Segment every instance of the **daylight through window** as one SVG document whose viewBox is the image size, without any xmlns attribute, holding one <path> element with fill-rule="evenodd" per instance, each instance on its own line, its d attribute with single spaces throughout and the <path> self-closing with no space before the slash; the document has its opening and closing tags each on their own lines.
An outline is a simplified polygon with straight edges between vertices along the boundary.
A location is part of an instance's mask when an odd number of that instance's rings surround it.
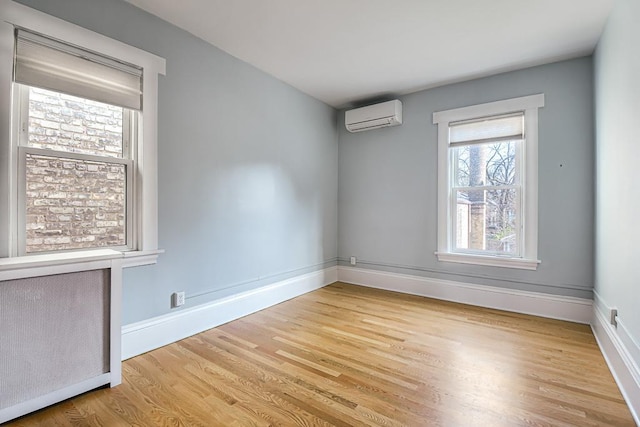
<svg viewBox="0 0 640 427">
<path fill-rule="evenodd" d="M 450 124 L 450 130 L 451 169 L 453 173 L 451 221 L 453 237 L 452 242 L 454 251 L 473 253 L 520 256 L 522 239 L 520 226 L 521 176 L 520 170 L 522 163 L 520 158 L 523 136 L 523 113 L 505 117 L 494 117 L 476 121 Z"/>
<path fill-rule="evenodd" d="M 20 110 L 25 117 L 20 120 L 26 123 L 20 144 L 21 164 L 24 168 L 25 186 L 24 199 L 20 204 L 25 206 L 25 253 L 42 252 L 100 247 L 127 247 L 127 231 L 130 226 L 127 220 L 129 184 L 132 162 L 129 158 L 131 111 L 123 108 L 43 89 L 23 86 L 20 89 L 25 106 Z"/>
<path fill-rule="evenodd" d="M 438 260 L 443 261 L 529 269 L 537 269 L 537 177 L 538 109 L 544 105 L 544 95 L 529 96 L 434 113 L 434 121 L 438 126 Z"/>
</svg>

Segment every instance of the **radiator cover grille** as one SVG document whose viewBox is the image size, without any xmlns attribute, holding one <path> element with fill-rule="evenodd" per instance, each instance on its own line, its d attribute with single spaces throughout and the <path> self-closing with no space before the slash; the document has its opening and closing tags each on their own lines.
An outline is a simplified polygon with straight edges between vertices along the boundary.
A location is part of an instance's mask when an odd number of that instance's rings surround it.
<svg viewBox="0 0 640 427">
<path fill-rule="evenodd" d="M 109 372 L 110 281 L 108 269 L 103 269 L 13 280 L 0 281 L 0 410 L 54 391 Z"/>
</svg>

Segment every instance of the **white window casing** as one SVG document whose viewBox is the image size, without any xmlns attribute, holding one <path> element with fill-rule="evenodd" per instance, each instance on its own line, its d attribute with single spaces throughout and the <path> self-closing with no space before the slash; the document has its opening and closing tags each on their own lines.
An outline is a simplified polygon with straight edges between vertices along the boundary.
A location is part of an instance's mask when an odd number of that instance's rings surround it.
<svg viewBox="0 0 640 427">
<path fill-rule="evenodd" d="M 433 123 L 438 125 L 438 210 L 437 257 L 439 261 L 500 267 L 535 270 L 540 262 L 537 252 L 538 236 L 538 109 L 544 106 L 544 94 L 526 96 L 433 113 Z M 510 256 L 486 254 L 462 253 L 453 250 L 452 221 L 452 179 L 450 154 L 451 148 L 456 145 L 482 142 L 483 134 L 474 133 L 474 120 L 492 117 L 495 125 L 491 132 L 493 140 L 504 138 L 506 139 L 525 134 L 522 157 L 523 163 L 519 169 L 521 174 L 522 198 L 520 205 L 522 222 L 519 226 L 522 239 L 522 245 L 518 256 Z M 509 114 L 524 113 L 524 129 L 519 129 L 515 121 L 509 119 Z M 455 126 L 458 121 L 465 124 Z M 449 130 L 452 123 L 454 131 Z"/>
<path fill-rule="evenodd" d="M 105 84 L 114 84 L 121 89 L 117 99 L 108 99 L 109 102 L 140 110 L 138 123 L 131 124 L 137 133 L 137 143 L 135 157 L 133 201 L 133 226 L 135 247 L 122 252 L 126 266 L 142 265 L 155 263 L 160 252 L 158 245 L 157 185 L 157 125 L 158 75 L 165 75 L 165 59 L 41 12 L 8 0 L 0 0 L 0 258 L 18 257 L 18 246 L 19 207 L 17 203 L 19 156 L 18 143 L 20 122 L 12 107 L 15 97 L 19 96 L 17 86 L 12 83 L 14 72 L 15 33 L 17 28 L 25 40 L 43 40 L 37 36 L 42 35 L 54 45 L 56 40 L 66 46 L 72 46 L 85 53 L 96 52 L 100 57 L 114 58 L 117 62 L 105 64 L 115 71 L 114 80 Z M 19 78 L 28 83 L 30 76 L 37 75 L 37 66 L 24 68 Z M 27 58 L 26 64 L 33 64 L 29 51 L 22 49 L 23 58 Z M 136 87 L 136 77 L 138 82 L 143 87 Z M 144 99 L 141 104 L 140 91 Z M 125 74 L 118 76 L 118 70 Z M 38 66 L 48 66 L 44 63 Z"/>
</svg>

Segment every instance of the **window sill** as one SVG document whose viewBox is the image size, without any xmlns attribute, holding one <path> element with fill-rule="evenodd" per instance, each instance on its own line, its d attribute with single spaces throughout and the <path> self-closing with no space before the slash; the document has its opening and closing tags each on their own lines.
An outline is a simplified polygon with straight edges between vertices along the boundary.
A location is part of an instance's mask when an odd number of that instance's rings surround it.
<svg viewBox="0 0 640 427">
<path fill-rule="evenodd" d="M 133 267 L 156 264 L 159 255 L 165 252 L 164 249 L 157 249 L 159 250 L 138 251 L 122 252 L 123 258 L 122 264 L 123 268 Z"/>
<path fill-rule="evenodd" d="M 0 258 L 0 273 L 28 269 L 47 267 L 53 267 L 71 264 L 78 264 L 119 259 L 122 259 L 122 268 L 156 264 L 158 255 L 164 252 L 164 250 L 121 252 L 111 249 L 100 249 L 94 250 L 34 255 L 4 258 Z"/>
<path fill-rule="evenodd" d="M 467 254 L 437 252 L 435 253 L 439 262 L 447 262 L 469 264 L 487 266 L 518 269 L 531 270 L 536 270 L 541 261 L 537 260 L 517 258 L 499 257 L 486 256 Z"/>
</svg>

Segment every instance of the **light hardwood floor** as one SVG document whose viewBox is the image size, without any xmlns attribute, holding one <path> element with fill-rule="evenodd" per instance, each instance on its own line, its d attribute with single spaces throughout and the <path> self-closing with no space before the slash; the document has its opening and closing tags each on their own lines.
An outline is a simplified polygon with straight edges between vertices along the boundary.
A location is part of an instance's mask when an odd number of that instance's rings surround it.
<svg viewBox="0 0 640 427">
<path fill-rule="evenodd" d="M 631 426 L 635 425 L 588 326 L 486 309 L 338 283 L 124 362 L 122 386 L 94 391 L 22 418 L 8 426 L 363 426 Z"/>
</svg>

